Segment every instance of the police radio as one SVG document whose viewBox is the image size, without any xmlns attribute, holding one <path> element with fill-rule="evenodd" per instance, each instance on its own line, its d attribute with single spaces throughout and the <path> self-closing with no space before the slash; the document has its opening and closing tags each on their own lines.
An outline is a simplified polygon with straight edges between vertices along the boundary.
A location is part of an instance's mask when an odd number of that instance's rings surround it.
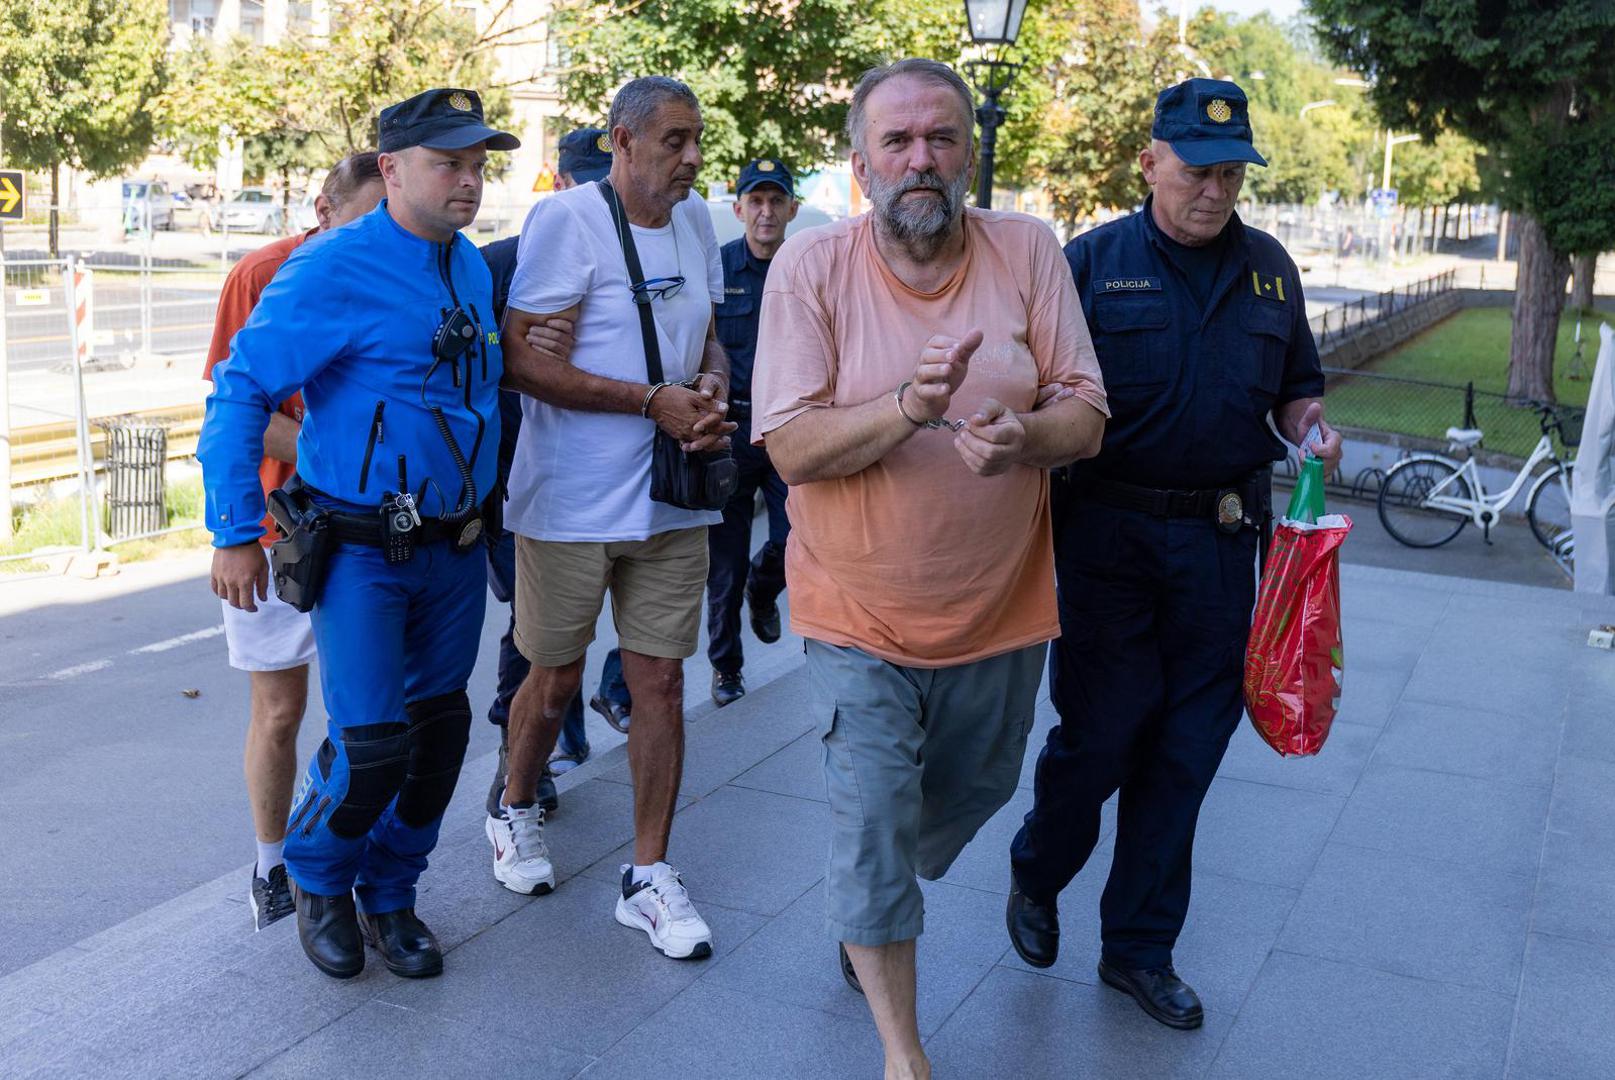
<svg viewBox="0 0 1615 1080">
<path fill-rule="evenodd" d="M 415 533 L 422 523 L 413 496 L 407 492 L 400 493 L 386 492 L 380 507 L 384 558 L 388 564 L 398 564 L 411 561 L 414 551 Z"/>
</svg>

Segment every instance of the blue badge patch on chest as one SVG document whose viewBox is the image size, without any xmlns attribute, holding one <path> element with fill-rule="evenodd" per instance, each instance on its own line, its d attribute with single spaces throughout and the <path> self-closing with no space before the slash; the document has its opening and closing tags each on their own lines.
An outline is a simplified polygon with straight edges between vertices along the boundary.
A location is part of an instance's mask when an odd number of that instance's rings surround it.
<svg viewBox="0 0 1615 1080">
<path fill-rule="evenodd" d="M 1138 276 L 1107 279 L 1100 282 L 1100 289 L 1101 293 L 1124 292 L 1162 291 L 1161 280 L 1155 277 Z"/>
</svg>

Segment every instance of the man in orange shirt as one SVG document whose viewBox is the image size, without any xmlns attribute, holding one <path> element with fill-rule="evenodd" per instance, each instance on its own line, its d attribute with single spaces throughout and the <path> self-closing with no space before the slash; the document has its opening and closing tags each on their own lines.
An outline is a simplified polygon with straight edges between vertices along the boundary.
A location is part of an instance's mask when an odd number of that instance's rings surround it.
<svg viewBox="0 0 1615 1080">
<path fill-rule="evenodd" d="M 1049 640 L 1058 635 L 1047 468 L 1097 453 L 1107 413 L 1106 398 L 1079 301 L 1053 232 L 1035 218 L 962 206 L 974 170 L 971 91 L 953 70 L 932 60 L 906 60 L 863 76 L 847 118 L 853 170 L 873 209 L 868 215 L 795 235 L 777 253 L 765 286 L 753 397 L 756 431 L 790 490 L 786 568 L 793 630 L 804 637 L 833 821 L 827 892 L 829 932 L 842 944 L 842 973 L 867 999 L 885 1048 L 887 1080 L 930 1076 L 916 1021 L 915 940 L 923 927 L 923 900 L 916 876 L 935 880 L 1016 788 Z"/>
<path fill-rule="evenodd" d="M 244 769 L 257 840 L 257 855 L 249 897 L 255 928 L 259 930 L 294 911 L 281 853 L 296 771 L 296 740 L 307 701 L 309 664 L 316 654 L 311 618 L 280 600 L 272 593 L 251 612 L 223 603 L 224 623 L 231 666 L 250 673 L 251 710 L 244 755 Z M 244 257 L 231 271 L 222 288 L 204 376 L 211 380 L 213 366 L 229 356 L 231 340 L 248 319 L 262 292 L 295 248 L 317 232 L 340 227 L 374 209 L 385 193 L 375 152 L 351 154 L 330 171 L 315 202 L 319 227 L 272 243 Z M 300 394 L 293 394 L 272 417 L 265 433 L 260 478 L 265 494 L 284 485 L 295 472 L 298 435 L 304 409 Z M 277 535 L 267 517 L 262 542 L 266 550 Z"/>
</svg>

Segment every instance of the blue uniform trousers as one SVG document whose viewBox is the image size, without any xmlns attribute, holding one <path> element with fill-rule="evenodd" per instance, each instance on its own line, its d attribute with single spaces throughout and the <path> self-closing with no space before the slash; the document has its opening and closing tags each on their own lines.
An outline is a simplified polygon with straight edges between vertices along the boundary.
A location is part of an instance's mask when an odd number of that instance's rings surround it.
<svg viewBox="0 0 1615 1080">
<path fill-rule="evenodd" d="M 388 566 L 380 548 L 343 544 L 334 551 L 313 619 L 329 733 L 311 762 L 293 805 L 284 850 L 289 875 L 306 892 L 338 896 L 353 889 L 362 911 L 379 913 L 414 907 L 416 881 L 425 868 L 463 761 L 471 717 L 465 690 L 477 653 L 487 596 L 482 558 L 476 553 L 456 554 L 447 540 L 417 547 L 412 561 Z"/>
<path fill-rule="evenodd" d="M 1209 519 L 1170 519 L 1109 507 L 1079 496 L 1068 509 L 1055 537 L 1061 635 L 1051 655 L 1051 693 L 1061 721 L 1050 733 L 1037 762 L 1034 805 L 1010 847 L 1016 879 L 1029 898 L 1052 902 L 1083 867 L 1099 838 L 1101 805 L 1119 789 L 1118 822 L 1111 872 L 1100 902 L 1103 956 L 1122 968 L 1150 968 L 1168 965 L 1190 900 L 1192 850 L 1198 811 L 1242 714 L 1241 677 L 1255 593 L 1257 533 L 1250 529 L 1226 535 Z"/>
<path fill-rule="evenodd" d="M 742 420 L 732 437 L 733 451 L 739 470 L 739 485 L 722 511 L 723 522 L 709 527 L 708 624 L 708 658 L 715 671 L 731 674 L 742 671 L 741 612 L 748 579 L 754 595 L 764 602 L 775 599 L 785 590 L 784 561 L 785 546 L 790 527 L 786 511 L 787 486 L 775 471 L 765 451 L 750 445 L 749 423 Z M 769 518 L 769 537 L 753 558 L 749 549 L 756 493 L 761 488 Z"/>
<path fill-rule="evenodd" d="M 497 674 L 496 695 L 488 714 L 489 721 L 501 727 L 508 725 L 510 704 L 530 670 L 530 663 L 514 644 L 515 623 L 514 606 L 515 587 L 514 534 L 504 530 L 488 554 L 488 584 L 498 601 L 512 606 L 512 612 L 501 640 Z M 559 744 L 563 753 L 580 755 L 588 748 L 581 692 L 573 698 L 565 713 Z"/>
</svg>

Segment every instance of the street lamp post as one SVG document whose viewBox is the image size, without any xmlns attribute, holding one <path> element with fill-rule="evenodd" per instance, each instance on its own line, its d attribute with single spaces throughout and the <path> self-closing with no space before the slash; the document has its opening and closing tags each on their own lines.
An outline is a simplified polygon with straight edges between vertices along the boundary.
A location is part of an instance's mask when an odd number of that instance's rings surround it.
<svg viewBox="0 0 1615 1080">
<path fill-rule="evenodd" d="M 965 0 L 966 16 L 974 43 L 999 47 L 984 59 L 969 62 L 964 66 L 984 99 L 974 115 L 981 128 L 980 164 L 976 205 L 991 208 L 993 185 L 993 171 L 997 130 L 1005 121 L 1007 115 L 998 100 L 1009 86 L 1020 66 L 1005 59 L 1006 51 L 1014 45 L 1020 30 L 1028 0 Z"/>
</svg>

